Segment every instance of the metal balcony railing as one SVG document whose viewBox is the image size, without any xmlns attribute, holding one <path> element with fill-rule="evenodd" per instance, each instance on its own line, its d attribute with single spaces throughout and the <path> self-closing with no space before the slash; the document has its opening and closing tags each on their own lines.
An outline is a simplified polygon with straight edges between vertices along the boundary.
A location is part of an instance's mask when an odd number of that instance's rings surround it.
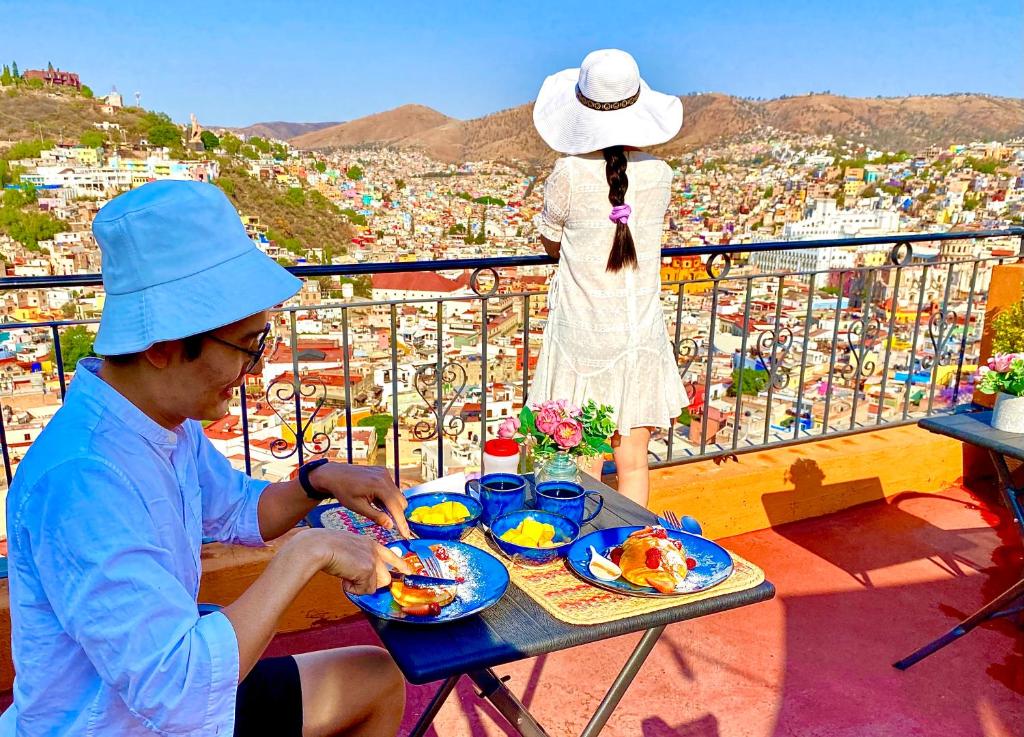
<svg viewBox="0 0 1024 737">
<path fill-rule="evenodd" d="M 655 433 L 650 449 L 653 464 L 669 464 L 914 422 L 920 417 L 969 405 L 992 266 L 1024 256 L 1024 227 L 997 231 L 896 235 L 841 240 L 780 242 L 664 249 L 664 258 L 699 258 L 701 273 L 663 283 L 663 308 L 680 371 L 691 395 L 691 406 L 669 430 Z M 422 476 L 441 475 L 452 463 L 472 470 L 498 422 L 529 398 L 531 360 L 540 348 L 545 293 L 507 288 L 524 270 L 543 274 L 553 261 L 545 256 L 293 267 L 299 278 L 471 270 L 470 288 L 463 294 L 412 299 L 362 300 L 288 306 L 274 311 L 277 346 L 258 377 L 251 377 L 233 409 L 238 420 L 228 432 L 214 432 L 222 450 L 250 472 L 269 477 L 286 475 L 310 456 L 328 453 L 347 462 L 371 462 L 377 448 L 358 449 L 353 432 L 355 415 L 391 415 L 390 429 L 379 428 L 390 456 L 376 462 L 392 467 L 397 482 L 402 469 L 419 464 Z M 99 322 L 94 319 L 2 324 L 0 331 L 19 333 L 26 355 L 40 356 L 39 344 L 52 348 L 53 369 L 21 374 L 0 369 L 0 441 L 7 481 L 53 407 L 47 410 L 49 385 L 54 384 L 62 402 L 67 390 L 61 335 L 71 326 Z M 0 280 L 3 290 L 76 289 L 102 285 L 98 274 L 57 277 L 14 277 Z M 852 247 L 860 248 L 863 265 L 829 264 L 830 256 Z M 812 268 L 778 270 L 772 264 L 810 262 Z M 883 248 L 864 256 L 866 246 Z"/>
</svg>

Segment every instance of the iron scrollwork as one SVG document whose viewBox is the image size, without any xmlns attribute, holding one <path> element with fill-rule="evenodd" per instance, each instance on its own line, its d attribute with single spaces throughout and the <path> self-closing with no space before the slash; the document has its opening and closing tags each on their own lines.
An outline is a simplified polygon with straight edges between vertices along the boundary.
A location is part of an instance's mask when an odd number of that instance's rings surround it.
<svg viewBox="0 0 1024 737">
<path fill-rule="evenodd" d="M 425 441 L 437 436 L 439 431 L 448 437 L 457 438 L 465 427 L 465 422 L 461 416 L 446 417 L 457 400 L 464 393 L 467 383 L 467 372 L 461 364 L 450 362 L 441 367 L 441 391 L 438 397 L 438 369 L 436 364 L 428 364 L 417 367 L 414 379 L 415 389 L 434 416 L 417 422 L 413 429 L 413 434 L 418 440 Z"/>
<path fill-rule="evenodd" d="M 289 381 L 280 378 L 274 380 L 267 388 L 265 396 L 271 408 L 282 421 L 282 425 L 292 431 L 296 440 L 294 446 L 282 438 L 274 438 L 270 444 L 270 451 L 275 458 L 281 460 L 286 459 L 298 452 L 300 442 L 304 452 L 311 455 L 327 453 L 331 446 L 330 436 L 323 432 L 315 432 L 306 440 L 306 433 L 317 417 L 327 398 L 327 387 L 322 381 L 314 379 Z M 290 424 L 285 413 L 278 409 L 278 404 L 286 404 L 290 407 L 294 406 L 296 401 L 310 400 L 315 398 L 315 406 L 303 423 L 301 414 L 295 417 L 295 425 Z"/>
<path fill-rule="evenodd" d="M 788 328 L 782 328 L 777 332 L 771 329 L 760 332 L 755 343 L 755 354 L 768 371 L 773 388 L 777 391 L 781 391 L 787 387 L 791 379 L 791 372 L 784 364 L 789 352 L 792 348 L 794 339 L 792 331 Z"/>
<path fill-rule="evenodd" d="M 685 377 L 698 354 L 699 350 L 697 342 L 692 338 L 681 338 L 676 347 L 675 352 L 680 373 L 681 376 Z"/>
<path fill-rule="evenodd" d="M 480 298 L 487 298 L 492 296 L 497 292 L 499 285 L 500 277 L 496 269 L 488 267 L 484 268 L 479 268 L 473 271 L 470 278 L 470 287 Z M 481 286 L 480 276 L 486 272 L 489 272 L 489 277 L 492 281 L 490 288 L 488 289 Z"/>
<path fill-rule="evenodd" d="M 877 341 L 881 330 L 879 322 L 874 319 L 867 319 L 865 312 L 865 319 L 852 324 L 847 331 L 847 339 L 850 362 L 841 369 L 840 374 L 845 380 L 854 380 L 857 376 L 861 379 L 869 377 L 876 368 L 875 361 L 870 357 L 872 349 Z"/>
<path fill-rule="evenodd" d="M 705 267 L 707 275 L 711 278 L 717 280 L 721 280 L 726 278 L 732 266 L 732 256 L 728 253 L 714 253 L 709 257 Z M 722 263 L 721 268 L 716 273 L 716 259 L 721 255 Z"/>
<path fill-rule="evenodd" d="M 904 267 L 911 263 L 913 256 L 913 246 L 909 243 L 896 243 L 892 248 L 889 255 L 889 259 L 891 264 L 898 267 Z"/>
<path fill-rule="evenodd" d="M 933 349 L 934 356 L 927 356 L 920 360 L 923 369 L 928 370 L 936 363 L 941 366 L 948 365 L 953 361 L 953 351 L 948 348 L 949 341 L 956 327 L 956 314 L 951 310 L 944 311 L 936 310 L 929 319 L 928 330 Z"/>
</svg>

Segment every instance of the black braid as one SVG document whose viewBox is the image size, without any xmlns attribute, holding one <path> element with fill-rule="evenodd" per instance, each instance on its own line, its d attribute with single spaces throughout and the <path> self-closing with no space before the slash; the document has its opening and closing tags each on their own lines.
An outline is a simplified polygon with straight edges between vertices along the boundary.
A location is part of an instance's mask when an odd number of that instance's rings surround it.
<svg viewBox="0 0 1024 737">
<path fill-rule="evenodd" d="M 603 155 L 606 162 L 606 176 L 609 186 L 609 201 L 613 207 L 623 205 L 626 192 L 628 188 L 627 159 L 622 146 L 614 146 L 603 149 Z M 634 242 L 628 224 L 624 223 L 617 223 L 612 247 L 607 263 L 606 270 L 610 272 L 618 272 L 628 265 L 636 269 L 638 264 Z"/>
</svg>

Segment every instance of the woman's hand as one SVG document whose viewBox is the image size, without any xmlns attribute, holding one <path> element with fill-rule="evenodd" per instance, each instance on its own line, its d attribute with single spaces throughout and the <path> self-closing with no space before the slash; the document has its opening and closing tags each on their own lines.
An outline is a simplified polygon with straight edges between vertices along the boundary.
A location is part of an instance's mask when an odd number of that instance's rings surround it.
<svg viewBox="0 0 1024 737">
<path fill-rule="evenodd" d="M 401 491 L 396 487 L 387 470 L 381 467 L 336 463 L 332 462 L 314 469 L 308 479 L 318 491 L 331 494 L 344 506 L 368 518 L 387 529 L 396 529 L 402 536 L 408 538 L 410 533 L 405 517 L 404 511 L 408 503 Z"/>
</svg>

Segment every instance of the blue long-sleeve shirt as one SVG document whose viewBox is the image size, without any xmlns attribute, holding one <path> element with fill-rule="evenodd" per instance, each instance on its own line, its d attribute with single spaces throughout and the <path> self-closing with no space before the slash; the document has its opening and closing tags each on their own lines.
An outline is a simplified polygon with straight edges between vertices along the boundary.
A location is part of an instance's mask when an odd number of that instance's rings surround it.
<svg viewBox="0 0 1024 737">
<path fill-rule="evenodd" d="M 225 542 L 262 546 L 257 514 L 258 497 L 266 485 L 238 472 L 209 442 L 198 423 L 189 421 L 171 431 L 159 425 L 96 375 L 101 361 L 87 358 L 79 364 L 65 402 L 30 449 L 17 471 L 7 501 L 13 655 L 16 674 L 13 705 L 0 718 L 0 735 L 232 735 L 239 670 L 238 645 L 232 625 L 222 613 L 198 616 L 197 599 L 200 577 L 200 548 L 204 535 Z"/>
</svg>

